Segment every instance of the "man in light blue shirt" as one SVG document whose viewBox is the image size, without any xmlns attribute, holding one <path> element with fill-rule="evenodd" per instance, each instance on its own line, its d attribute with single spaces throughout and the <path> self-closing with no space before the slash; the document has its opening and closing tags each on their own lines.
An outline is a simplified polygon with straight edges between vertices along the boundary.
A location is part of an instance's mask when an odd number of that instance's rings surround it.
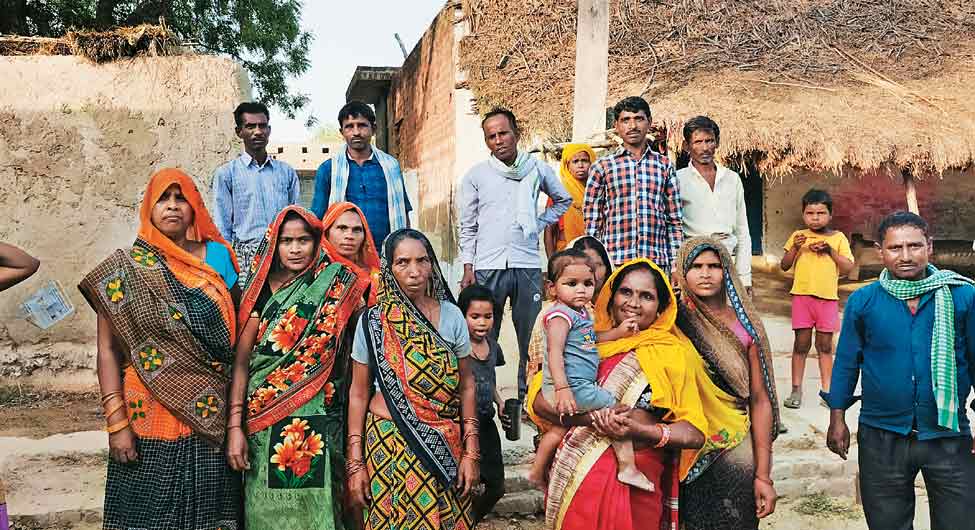
<svg viewBox="0 0 975 530">
<path fill-rule="evenodd" d="M 239 282 L 243 289 L 251 273 L 251 262 L 268 227 L 282 209 L 299 201 L 299 181 L 296 171 L 286 163 L 270 158 L 266 150 L 271 132 L 268 108 L 261 103 L 246 102 L 240 104 L 234 111 L 237 135 L 243 142 L 244 152 L 238 157 L 222 165 L 215 171 L 212 186 L 212 193 L 215 207 L 214 220 L 223 237 L 233 246 L 241 270 Z"/>
<path fill-rule="evenodd" d="M 499 108 L 487 113 L 482 123 L 485 142 L 492 155 L 487 160 L 472 167 L 463 178 L 460 195 L 459 243 L 464 272 L 461 289 L 477 282 L 493 291 L 495 297 L 493 338 L 497 341 L 506 303 L 510 298 L 511 314 L 519 347 L 518 398 L 523 401 L 527 391 L 526 375 L 528 359 L 528 348 L 533 326 L 541 309 L 542 278 L 539 236 L 547 226 L 558 221 L 571 205 L 572 199 L 553 169 L 528 153 L 518 150 L 520 135 L 515 116 L 511 111 Z M 552 199 L 552 205 L 540 212 L 538 207 L 540 192 Z"/>
</svg>

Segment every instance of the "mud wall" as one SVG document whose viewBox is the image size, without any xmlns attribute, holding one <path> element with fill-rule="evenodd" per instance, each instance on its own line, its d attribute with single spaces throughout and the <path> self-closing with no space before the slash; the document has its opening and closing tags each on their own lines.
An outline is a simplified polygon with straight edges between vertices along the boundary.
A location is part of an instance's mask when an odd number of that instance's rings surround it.
<svg viewBox="0 0 975 530">
<path fill-rule="evenodd" d="M 131 243 L 137 227 L 137 209 L 150 174 L 162 167 L 179 166 L 188 171 L 207 196 L 212 171 L 238 149 L 231 110 L 239 101 L 250 98 L 250 85 L 243 70 L 234 62 L 206 55 L 134 59 L 99 65 L 74 57 L 0 57 L 0 198 L 0 240 L 20 246 L 41 260 L 40 272 L 26 282 L 0 294 L 0 377 L 35 376 L 53 384 L 73 378 L 91 380 L 94 361 L 95 316 L 75 288 L 82 275 L 116 248 Z M 75 307 L 75 314 L 44 332 L 18 316 L 19 303 L 51 279 L 61 283 Z"/>
<path fill-rule="evenodd" d="M 765 190 L 765 253 L 781 257 L 785 242 L 792 231 L 803 227 L 801 198 L 811 187 L 828 191 L 833 198 L 833 226 L 847 235 L 860 234 L 867 240 L 874 240 L 877 226 L 882 218 L 893 211 L 907 209 L 906 196 L 903 180 L 880 173 L 860 172 L 840 177 L 826 173 L 804 172 L 792 176 L 767 182 Z M 930 225 L 936 242 L 949 240 L 962 241 L 975 239 L 975 171 L 948 171 L 941 177 L 929 177 L 916 182 L 917 194 L 920 213 Z"/>
</svg>

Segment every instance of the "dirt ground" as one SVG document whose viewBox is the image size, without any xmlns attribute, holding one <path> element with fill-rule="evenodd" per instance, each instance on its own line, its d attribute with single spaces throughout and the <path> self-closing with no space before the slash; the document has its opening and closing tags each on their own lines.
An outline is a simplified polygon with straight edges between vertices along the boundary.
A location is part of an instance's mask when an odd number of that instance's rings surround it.
<svg viewBox="0 0 975 530">
<path fill-rule="evenodd" d="M 85 393 L 76 393 L 44 391 L 29 387 L 0 386 L 0 437 L 19 437 L 42 438 L 55 434 L 81 431 L 98 430 L 104 427 L 98 394 L 95 390 Z"/>
</svg>

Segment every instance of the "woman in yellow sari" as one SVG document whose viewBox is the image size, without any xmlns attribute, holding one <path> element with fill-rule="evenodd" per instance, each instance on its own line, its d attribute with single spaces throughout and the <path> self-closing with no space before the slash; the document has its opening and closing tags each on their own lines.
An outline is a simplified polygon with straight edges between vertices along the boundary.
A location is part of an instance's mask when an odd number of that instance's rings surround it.
<svg viewBox="0 0 975 530">
<path fill-rule="evenodd" d="M 571 196 L 573 201 L 568 211 L 559 219 L 558 223 L 553 223 L 546 228 L 544 238 L 546 251 L 549 257 L 555 253 L 564 249 L 574 240 L 579 237 L 585 235 L 585 223 L 582 210 L 589 168 L 596 159 L 595 151 L 586 144 L 574 144 L 567 145 L 563 148 L 560 167 L 560 179 Z"/>
<path fill-rule="evenodd" d="M 602 387 L 613 393 L 625 408 L 607 409 L 569 420 L 579 425 L 591 425 L 570 430 L 556 456 L 551 474 L 546 505 L 546 527 L 561 530 L 632 530 L 636 528 L 669 529 L 678 527 L 678 481 L 684 478 L 698 459 L 747 435 L 747 417 L 726 402 L 732 398 L 711 383 L 703 363 L 689 341 L 675 327 L 678 307 L 666 274 L 649 260 L 639 259 L 626 264 L 609 277 L 595 304 L 595 331 L 606 331 L 629 319 L 636 319 L 638 331 L 632 336 L 598 344 L 601 360 L 599 376 Z M 636 465 L 655 484 L 654 492 L 646 492 L 617 481 L 616 459 L 610 442 L 615 439 L 634 440 Z M 534 411 L 550 421 L 560 421 L 550 405 L 540 396 L 535 398 Z"/>
</svg>

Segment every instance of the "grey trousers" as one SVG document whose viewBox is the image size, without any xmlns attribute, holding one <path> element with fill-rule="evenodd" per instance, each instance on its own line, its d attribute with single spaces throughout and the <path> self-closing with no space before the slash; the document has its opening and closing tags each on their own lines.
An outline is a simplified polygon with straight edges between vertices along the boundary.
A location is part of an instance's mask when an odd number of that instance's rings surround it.
<svg viewBox="0 0 975 530">
<path fill-rule="evenodd" d="M 528 348 L 534 324 L 542 305 L 542 274 L 540 269 L 511 268 L 501 269 L 476 270 L 475 274 L 476 282 L 493 291 L 495 300 L 493 337 L 497 339 L 499 335 L 506 303 L 510 299 L 512 319 L 517 338 L 519 353 L 518 384 L 518 399 L 523 402 L 527 391 L 526 371 L 528 360 Z"/>
<path fill-rule="evenodd" d="M 975 530 L 975 518 L 970 514 L 975 498 L 975 455 L 971 454 L 972 438 L 968 435 L 920 441 L 914 436 L 906 436 L 860 424 L 857 432 L 861 493 L 866 520 L 870 530 L 912 530 L 915 512 L 915 499 L 914 482 L 919 471 L 923 476 L 928 496 L 932 530 Z"/>
</svg>

